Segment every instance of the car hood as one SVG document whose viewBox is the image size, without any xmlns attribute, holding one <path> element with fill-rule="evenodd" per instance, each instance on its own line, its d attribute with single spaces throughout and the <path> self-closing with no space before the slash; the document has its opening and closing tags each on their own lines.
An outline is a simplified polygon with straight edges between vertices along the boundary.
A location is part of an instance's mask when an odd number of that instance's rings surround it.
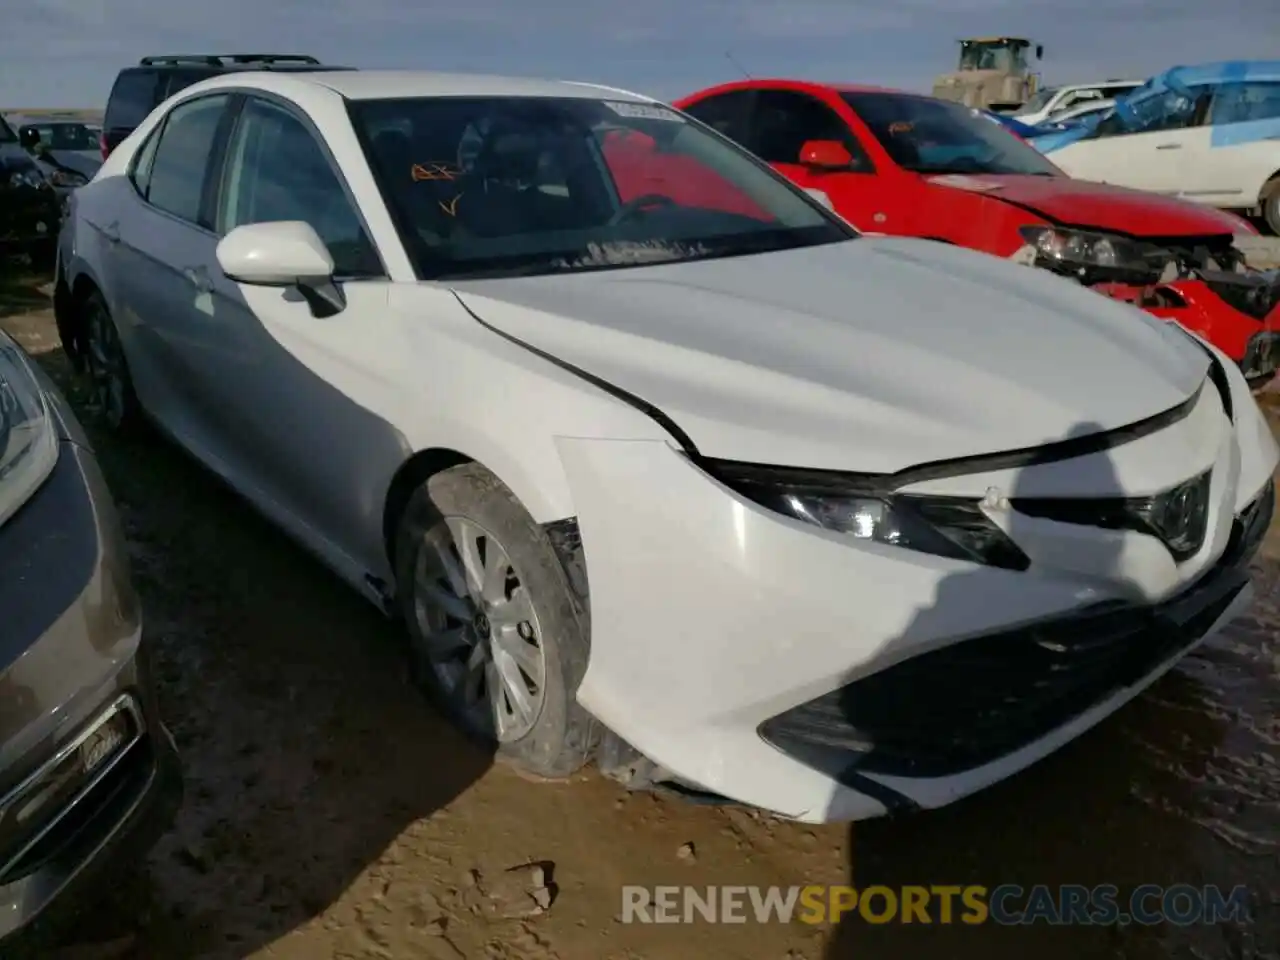
<svg viewBox="0 0 1280 960">
<path fill-rule="evenodd" d="M 660 408 L 708 456 L 754 462 L 886 473 L 927 462 L 1014 450 L 1130 424 L 1175 406 L 1190 396 L 1206 376 L 1208 356 L 1180 333 L 1130 306 L 1109 300 L 1065 279 L 957 247 L 910 238 L 863 239 L 769 254 L 573 274 L 453 283 L 458 298 L 481 322 Z"/>
<path fill-rule="evenodd" d="M 1029 209 L 1051 221 L 1064 225 L 1120 232 L 1134 236 L 1167 237 L 1233 234 L 1245 230 L 1238 218 L 1210 207 L 1176 198 L 1073 178 L 1014 175 L 942 175 L 929 178 L 932 185 L 981 193 Z"/>
</svg>

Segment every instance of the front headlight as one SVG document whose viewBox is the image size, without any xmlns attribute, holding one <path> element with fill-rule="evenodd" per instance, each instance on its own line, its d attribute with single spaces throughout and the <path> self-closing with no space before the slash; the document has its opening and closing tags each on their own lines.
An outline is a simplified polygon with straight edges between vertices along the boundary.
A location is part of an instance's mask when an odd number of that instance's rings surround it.
<svg viewBox="0 0 1280 960">
<path fill-rule="evenodd" d="M 35 492 L 52 472 L 58 457 L 57 435 L 43 394 L 19 348 L 10 341 L 0 340 L 0 524 L 6 522 Z"/>
<path fill-rule="evenodd" d="M 1036 254 L 1037 264 L 1061 273 L 1089 280 L 1106 278 L 1144 284 L 1156 282 L 1175 258 L 1171 252 L 1155 245 L 1114 235 L 1066 229 L 1044 225 L 1030 225 L 1020 228 L 1019 233 Z"/>
<path fill-rule="evenodd" d="M 703 459 L 701 466 L 714 478 L 759 505 L 801 521 L 854 538 L 980 564 L 1014 570 L 1026 570 L 1030 560 L 983 512 L 977 499 L 907 495 L 886 490 L 876 478 L 835 472 L 784 468 Z"/>
</svg>

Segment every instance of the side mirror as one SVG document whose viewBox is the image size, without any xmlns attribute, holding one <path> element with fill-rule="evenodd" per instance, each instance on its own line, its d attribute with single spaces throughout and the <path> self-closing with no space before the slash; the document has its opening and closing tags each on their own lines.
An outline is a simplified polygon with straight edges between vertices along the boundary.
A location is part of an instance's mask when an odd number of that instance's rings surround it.
<svg viewBox="0 0 1280 960">
<path fill-rule="evenodd" d="M 813 140 L 804 142 L 800 151 L 799 163 L 812 169 L 825 171 L 850 170 L 854 162 L 852 156 L 846 147 L 838 141 L 830 140 Z"/>
<path fill-rule="evenodd" d="M 309 305 L 315 317 L 329 317 L 341 312 L 346 306 L 345 296 L 333 280 L 334 262 L 327 248 L 311 226 L 303 221 L 281 221 L 243 225 L 230 231 L 217 245 L 216 258 L 223 272 L 234 281 L 248 285 L 295 288 Z"/>
<path fill-rule="evenodd" d="M 1036 55 L 1037 59 L 1042 60 L 1044 57 L 1044 45 L 1037 45 L 1036 50 Z"/>
<path fill-rule="evenodd" d="M 41 139 L 37 128 L 30 126 L 22 126 L 19 131 L 19 140 L 21 147 L 29 151 L 34 151 L 38 149 L 41 143 Z"/>
</svg>

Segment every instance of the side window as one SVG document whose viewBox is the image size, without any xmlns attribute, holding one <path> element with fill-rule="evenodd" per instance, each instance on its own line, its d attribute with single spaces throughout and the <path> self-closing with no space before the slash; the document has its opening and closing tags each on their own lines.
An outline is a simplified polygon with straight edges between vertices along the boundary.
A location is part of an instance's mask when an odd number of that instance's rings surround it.
<svg viewBox="0 0 1280 960">
<path fill-rule="evenodd" d="M 278 221 L 303 221 L 309 224 L 325 243 L 333 259 L 338 277 L 382 276 L 383 268 L 358 214 L 333 167 L 310 130 L 292 112 L 253 97 L 245 103 L 228 148 L 217 227 L 223 234 L 240 225 Z"/>
<path fill-rule="evenodd" d="M 871 170 L 870 160 L 844 121 L 829 107 L 807 94 L 793 91 L 768 90 L 758 92 L 751 126 L 750 149 L 768 163 L 798 164 L 804 142 L 816 140 L 836 141 L 844 145 L 853 157 L 855 170 Z"/>
<path fill-rule="evenodd" d="M 200 223 L 201 203 L 208 162 L 213 151 L 216 133 L 229 99 L 228 95 L 218 94 L 179 103 L 167 116 L 150 164 L 146 200 L 158 208 L 193 223 Z"/>
<path fill-rule="evenodd" d="M 150 179 L 158 144 L 164 128 L 163 123 L 151 132 L 142 147 L 134 156 L 128 175 L 135 188 L 143 198 L 147 198 Z"/>
<path fill-rule="evenodd" d="M 1218 88 L 1215 94 L 1210 120 L 1213 125 L 1218 125 L 1280 119 L 1280 82 L 1228 83 Z"/>
<path fill-rule="evenodd" d="M 703 99 L 685 109 L 686 113 L 730 139 L 742 145 L 746 143 L 748 136 L 750 106 L 754 96 L 754 90 L 738 90 Z"/>
<path fill-rule="evenodd" d="M 126 70 L 119 75 L 109 97 L 103 123 L 105 128 L 134 128 L 142 123 L 157 103 L 157 72 L 153 70 Z"/>
</svg>

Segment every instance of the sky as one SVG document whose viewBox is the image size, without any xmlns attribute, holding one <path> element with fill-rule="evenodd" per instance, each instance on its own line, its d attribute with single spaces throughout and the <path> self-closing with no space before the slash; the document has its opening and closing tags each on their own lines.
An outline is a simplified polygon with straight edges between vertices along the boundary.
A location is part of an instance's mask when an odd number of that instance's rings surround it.
<svg viewBox="0 0 1280 960">
<path fill-rule="evenodd" d="M 1280 0 L 654 0 L 204 0 L 22 0 L 21 14 L 8 18 L 0 35 L 0 107 L 102 107 L 118 69 L 147 54 L 238 52 L 310 53 L 325 61 L 366 68 L 394 67 L 552 77 L 606 83 L 669 100 L 709 85 L 750 75 L 868 83 L 927 91 L 934 76 L 955 67 L 960 37 L 993 34 L 1023 36 L 1046 45 L 1040 70 L 1046 83 L 1147 76 L 1179 63 L 1275 57 L 1280 33 Z"/>
</svg>

